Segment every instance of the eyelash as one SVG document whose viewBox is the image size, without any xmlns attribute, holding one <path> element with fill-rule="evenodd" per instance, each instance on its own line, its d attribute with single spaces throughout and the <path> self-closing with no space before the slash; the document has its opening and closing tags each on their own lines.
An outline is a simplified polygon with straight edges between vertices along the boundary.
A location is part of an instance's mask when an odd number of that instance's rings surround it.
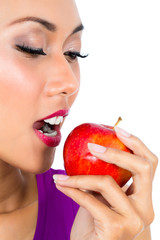
<svg viewBox="0 0 160 240">
<path fill-rule="evenodd" d="M 38 55 L 42 55 L 43 56 L 47 55 L 43 50 L 42 48 L 32 48 L 28 46 L 22 45 L 16 45 L 17 50 L 23 52 L 24 52 L 31 55 L 33 57 L 38 57 Z M 69 52 L 65 52 L 64 55 L 69 57 L 68 61 L 69 60 L 71 62 L 72 62 L 76 61 L 78 57 L 82 58 L 86 58 L 88 55 L 89 54 L 83 55 L 82 56 L 79 52 L 75 51 L 67 51 Z"/>
<path fill-rule="evenodd" d="M 69 57 L 69 61 L 72 62 L 76 61 L 78 57 L 81 58 L 85 58 L 89 55 L 88 54 L 84 55 L 86 54 L 82 55 L 78 52 L 76 51 L 67 51 L 69 52 L 65 52 L 64 55 Z"/>
<path fill-rule="evenodd" d="M 19 51 L 27 53 L 35 57 L 37 56 L 35 55 L 47 55 L 43 50 L 42 48 L 30 48 L 29 46 L 21 45 L 16 45 L 17 50 L 19 50 Z"/>
</svg>

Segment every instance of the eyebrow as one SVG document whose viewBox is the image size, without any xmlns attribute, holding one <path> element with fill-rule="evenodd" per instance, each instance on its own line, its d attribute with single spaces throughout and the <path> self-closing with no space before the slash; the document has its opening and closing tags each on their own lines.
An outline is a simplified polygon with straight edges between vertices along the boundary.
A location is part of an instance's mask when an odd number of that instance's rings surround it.
<svg viewBox="0 0 160 240">
<path fill-rule="evenodd" d="M 48 30 L 52 32 L 55 32 L 57 29 L 56 25 L 41 18 L 34 17 L 30 16 L 32 17 L 27 17 L 15 20 L 8 25 L 11 26 L 18 23 L 29 22 L 29 21 L 34 22 L 36 22 L 40 24 Z M 78 32 L 83 30 L 84 28 L 83 24 L 81 23 L 72 31 L 71 35 L 72 35 Z"/>
</svg>

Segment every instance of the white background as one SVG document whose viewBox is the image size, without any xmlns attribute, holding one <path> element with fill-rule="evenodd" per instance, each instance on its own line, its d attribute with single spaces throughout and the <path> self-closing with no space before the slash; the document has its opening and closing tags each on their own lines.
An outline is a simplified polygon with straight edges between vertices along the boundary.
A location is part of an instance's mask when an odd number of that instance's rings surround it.
<svg viewBox="0 0 160 240">
<path fill-rule="evenodd" d="M 66 120 L 62 130 L 62 141 L 56 152 L 56 157 L 53 166 L 55 168 L 63 168 L 63 144 L 69 132 L 76 126 L 84 122 L 92 122 L 113 125 L 120 115 L 123 119 L 119 126 L 142 139 L 145 144 L 159 157 L 160 151 L 160 143 L 159 139 L 160 131 L 160 107 L 159 109 L 160 97 L 159 93 L 160 85 L 160 11 L 159 1 L 152 0 L 148 1 L 136 0 L 132 1 L 128 0 L 94 0 L 90 1 L 86 0 L 76 0 L 82 21 L 85 27 L 83 35 L 83 48 L 82 52 L 89 53 L 89 58 L 80 60 L 81 70 L 81 87 L 79 95 L 71 110 L 70 115 Z M 159 228 L 160 224 L 160 167 L 158 167 L 153 185 L 153 200 L 156 217 L 151 227 L 152 231 L 152 240 L 160 240 L 160 232 Z"/>
</svg>

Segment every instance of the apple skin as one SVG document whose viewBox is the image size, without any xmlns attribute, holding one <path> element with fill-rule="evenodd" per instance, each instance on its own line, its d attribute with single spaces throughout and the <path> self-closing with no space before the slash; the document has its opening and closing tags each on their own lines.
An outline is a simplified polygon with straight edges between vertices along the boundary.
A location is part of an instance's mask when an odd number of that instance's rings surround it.
<svg viewBox="0 0 160 240">
<path fill-rule="evenodd" d="M 113 164 L 108 163 L 101 160 L 91 154 L 88 148 L 88 143 L 93 143 L 101 145 L 106 147 L 119 149 L 127 152 L 132 153 L 132 151 L 125 146 L 117 137 L 114 128 L 110 126 L 96 124 L 94 123 L 83 123 L 72 130 L 68 136 L 64 144 L 63 155 L 64 161 L 64 165 L 67 175 L 71 176 L 76 175 L 109 175 L 113 177 L 115 181 L 119 184 L 120 187 L 124 186 L 131 177 L 131 173 L 127 170 L 121 168 Z"/>
</svg>

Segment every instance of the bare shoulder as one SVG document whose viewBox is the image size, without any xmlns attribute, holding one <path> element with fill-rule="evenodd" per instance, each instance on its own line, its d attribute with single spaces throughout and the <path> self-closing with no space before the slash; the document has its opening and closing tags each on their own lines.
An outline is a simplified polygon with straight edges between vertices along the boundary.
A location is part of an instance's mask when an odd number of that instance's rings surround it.
<svg viewBox="0 0 160 240">
<path fill-rule="evenodd" d="M 146 228 L 137 238 L 134 239 L 137 240 L 151 240 L 151 236 L 150 227 Z"/>
</svg>

